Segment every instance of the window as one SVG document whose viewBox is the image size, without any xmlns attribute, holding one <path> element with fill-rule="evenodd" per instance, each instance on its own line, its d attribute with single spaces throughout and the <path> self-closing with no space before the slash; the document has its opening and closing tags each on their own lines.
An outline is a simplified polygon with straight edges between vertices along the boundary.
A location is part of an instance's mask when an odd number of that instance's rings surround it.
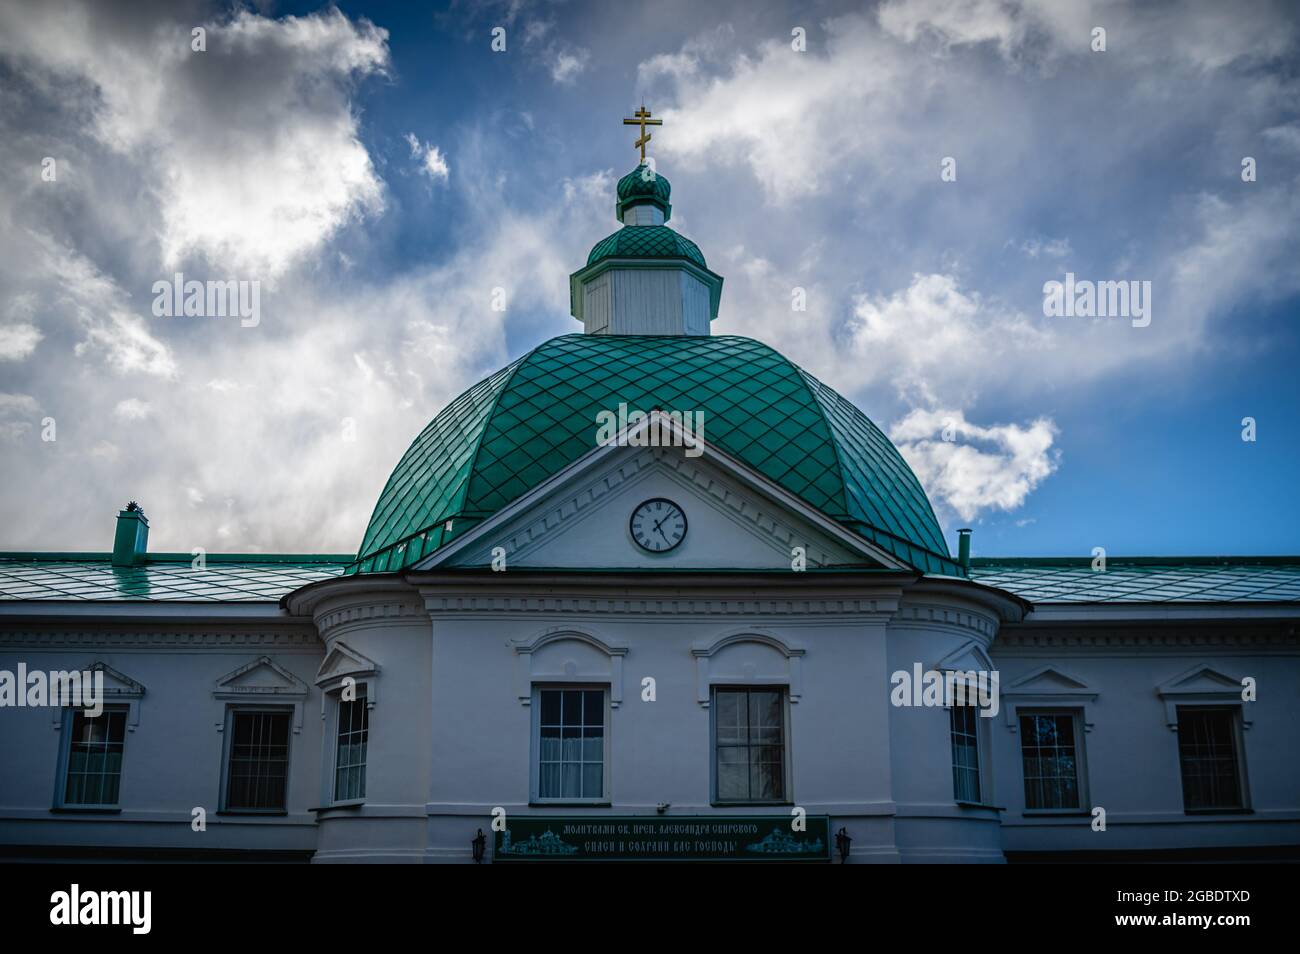
<svg viewBox="0 0 1300 954">
<path fill-rule="evenodd" d="M 1075 716 L 1069 712 L 1049 712 L 1045 713 L 1023 713 L 1019 714 L 1025 791 L 1025 806 L 1027 810 L 1076 809 L 1080 807 L 1079 776 Z"/>
<path fill-rule="evenodd" d="M 285 811 L 286 805 L 287 773 L 291 711 L 250 710 L 237 709 L 232 711 L 225 809 L 235 811 Z"/>
<path fill-rule="evenodd" d="M 542 800 L 579 801 L 607 801 L 605 771 L 607 734 L 606 729 L 606 690 L 602 688 L 543 688 L 537 690 L 538 722 L 537 751 L 537 797 Z"/>
<path fill-rule="evenodd" d="M 970 705 L 952 705 L 951 710 L 951 735 L 954 796 L 957 801 L 979 803 L 981 798 L 978 734 L 978 708 Z"/>
<path fill-rule="evenodd" d="M 334 800 L 339 801 L 363 799 L 365 795 L 365 774 L 368 734 L 368 709 L 366 696 L 361 695 L 352 701 L 340 701 L 338 705 L 335 791 Z"/>
<path fill-rule="evenodd" d="M 90 716 L 83 710 L 68 710 L 72 720 L 67 745 L 66 775 L 62 795 L 62 805 L 70 807 L 114 807 L 118 804 L 127 712 L 123 709 L 105 709 L 97 716 Z"/>
<path fill-rule="evenodd" d="M 1230 810 L 1243 808 L 1243 794 L 1238 763 L 1236 719 L 1233 709 L 1224 707 L 1180 707 L 1178 711 L 1178 740 L 1185 807 L 1186 811 Z"/>
<path fill-rule="evenodd" d="M 785 691 L 781 689 L 719 689 L 714 690 L 712 703 L 715 732 L 715 780 L 717 802 L 786 802 L 786 764 Z"/>
</svg>

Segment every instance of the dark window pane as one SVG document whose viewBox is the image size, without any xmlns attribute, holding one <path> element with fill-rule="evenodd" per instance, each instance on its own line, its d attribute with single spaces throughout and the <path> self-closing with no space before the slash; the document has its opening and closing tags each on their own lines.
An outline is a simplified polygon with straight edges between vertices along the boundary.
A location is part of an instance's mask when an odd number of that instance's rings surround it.
<svg viewBox="0 0 1300 954">
<path fill-rule="evenodd" d="M 1074 716 L 1069 713 L 1048 713 L 1044 714 L 1020 714 L 1019 721 L 1021 737 L 1026 809 L 1075 808 L 1079 807 L 1078 776 L 1074 738 Z"/>
<path fill-rule="evenodd" d="M 228 775 L 227 808 L 239 810 L 283 810 L 285 806 L 285 792 L 287 776 L 290 712 L 258 712 L 236 711 L 232 717 L 233 724 Z"/>
<path fill-rule="evenodd" d="M 1178 707 L 1179 751 L 1186 811 L 1242 808 L 1242 796 L 1237 756 L 1235 716 L 1231 709 Z"/>
<path fill-rule="evenodd" d="M 83 711 L 74 712 L 70 736 L 66 779 L 64 790 L 64 803 L 70 805 L 117 805 L 125 732 L 126 711 L 120 710 L 106 710 L 96 717 L 90 717 Z"/>
<path fill-rule="evenodd" d="M 716 796 L 719 801 L 785 801 L 785 691 L 768 689 L 757 690 L 717 689 L 713 692 Z"/>
<path fill-rule="evenodd" d="M 561 692 L 544 689 L 541 693 L 541 713 L 540 720 L 543 725 L 559 725 L 561 720 Z"/>
</svg>

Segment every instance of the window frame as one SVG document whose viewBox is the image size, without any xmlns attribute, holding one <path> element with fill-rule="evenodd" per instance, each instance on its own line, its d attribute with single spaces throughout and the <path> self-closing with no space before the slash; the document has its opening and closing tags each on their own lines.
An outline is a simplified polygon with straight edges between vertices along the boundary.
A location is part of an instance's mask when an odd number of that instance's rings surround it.
<svg viewBox="0 0 1300 954">
<path fill-rule="evenodd" d="M 99 803 L 95 804 L 68 802 L 66 797 L 76 716 L 86 711 L 84 707 L 68 706 L 62 707 L 60 729 L 61 735 L 56 773 L 53 809 L 61 812 L 110 813 L 121 813 L 122 784 L 126 774 L 126 741 L 130 732 L 132 712 L 129 704 L 112 704 L 102 706 L 102 715 L 119 712 L 123 717 L 122 755 L 118 771 L 118 800 L 114 803 Z"/>
<path fill-rule="evenodd" d="M 990 781 L 991 775 L 986 766 L 986 757 L 989 749 L 984 722 L 990 721 L 980 715 L 981 706 L 958 706 L 954 704 L 948 706 L 949 712 L 948 732 L 950 745 L 950 767 L 953 774 L 953 799 L 959 805 L 989 807 L 993 802 Z M 956 772 L 957 770 L 953 720 L 959 708 L 973 711 L 973 734 L 976 762 L 975 769 L 978 797 L 974 800 L 961 798 L 957 788 Z"/>
<path fill-rule="evenodd" d="M 1019 739 L 1017 758 L 1020 766 L 1022 810 L 1026 816 L 1079 815 L 1090 815 L 1090 804 L 1085 737 L 1086 725 L 1083 708 L 1076 706 L 1028 706 L 1016 708 L 1015 717 Z M 1075 778 L 1078 801 L 1077 806 L 1052 808 L 1031 808 L 1025 786 L 1024 761 L 1025 738 L 1020 723 L 1022 717 L 1035 715 L 1067 716 L 1072 719 L 1075 754 Z"/>
<path fill-rule="evenodd" d="M 1249 787 L 1245 759 L 1245 743 L 1242 704 L 1204 702 L 1206 703 L 1176 703 L 1175 712 L 1177 729 L 1175 750 L 1184 814 L 1194 816 L 1251 813 L 1252 809 L 1249 796 Z M 1218 711 L 1226 713 L 1229 720 L 1229 732 L 1232 743 L 1238 794 L 1238 805 L 1230 807 L 1189 808 L 1187 800 L 1186 782 L 1183 771 L 1182 732 L 1181 717 L 1183 710 L 1196 711 Z"/>
<path fill-rule="evenodd" d="M 342 689 L 333 693 L 332 717 L 330 721 L 328 739 L 332 740 L 330 747 L 332 757 L 328 761 L 330 773 L 327 784 L 329 798 L 326 804 L 331 807 L 361 805 L 366 801 L 365 791 L 368 769 L 370 735 L 372 730 L 373 705 L 364 683 L 358 683 L 356 697 L 349 702 L 342 698 Z M 359 797 L 338 798 L 338 787 L 341 711 L 344 704 L 361 706 L 365 718 L 366 754 L 360 765 L 360 771 L 362 793 Z"/>
<path fill-rule="evenodd" d="M 748 684 L 718 683 L 709 686 L 709 709 L 710 805 L 716 807 L 754 806 L 773 807 L 794 805 L 791 730 L 791 698 L 790 685 L 786 682 Z M 779 692 L 782 703 L 782 756 L 783 762 L 782 795 L 781 799 L 724 799 L 720 797 L 718 786 L 718 752 L 717 695 L 721 692 Z"/>
<path fill-rule="evenodd" d="M 289 808 L 293 776 L 292 771 L 294 752 L 293 746 L 295 709 L 292 704 L 282 705 L 250 703 L 246 704 L 230 703 L 225 708 L 218 808 L 218 814 L 261 816 L 283 816 L 289 814 Z M 258 808 L 230 807 L 229 802 L 230 766 L 232 752 L 236 714 L 251 714 L 264 713 L 288 715 L 288 728 L 286 745 L 284 801 L 282 808 Z"/>
<path fill-rule="evenodd" d="M 537 682 L 532 684 L 531 699 L 531 729 L 529 791 L 530 805 L 547 806 L 609 806 L 612 802 L 613 775 L 611 761 L 612 714 L 610 681 L 592 681 L 586 682 Z M 543 692 L 564 690 L 587 691 L 601 691 L 603 703 L 602 794 L 598 797 L 587 798 L 565 797 L 543 797 L 540 793 L 541 713 Z"/>
</svg>

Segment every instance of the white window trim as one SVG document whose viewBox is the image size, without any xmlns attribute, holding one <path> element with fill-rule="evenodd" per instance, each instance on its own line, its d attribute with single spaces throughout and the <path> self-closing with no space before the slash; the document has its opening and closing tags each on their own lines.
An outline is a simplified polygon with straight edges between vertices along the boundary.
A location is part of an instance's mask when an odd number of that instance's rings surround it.
<svg viewBox="0 0 1300 954">
<path fill-rule="evenodd" d="M 534 698 L 534 686 L 538 684 L 582 683 L 597 682 L 608 686 L 607 706 L 612 709 L 620 708 L 623 698 L 623 661 L 628 651 L 627 646 L 609 642 L 591 633 L 562 626 L 548 628 L 528 639 L 512 640 L 510 644 L 515 653 L 515 684 L 517 697 L 521 705 L 530 706 Z M 575 660 L 565 660 L 562 669 L 542 670 L 534 657 L 547 645 L 569 641 L 593 647 L 607 658 L 608 671 L 581 672 Z"/>
<path fill-rule="evenodd" d="M 613 784 L 611 760 L 612 714 L 611 686 L 607 679 L 590 678 L 558 682 L 539 681 L 532 685 L 531 702 L 530 784 L 529 789 L 530 803 L 538 805 L 611 805 Z M 562 690 L 566 689 L 584 690 L 601 689 L 604 695 L 604 711 L 602 795 L 596 798 L 540 797 L 540 712 L 540 694 L 542 690 Z"/>
<path fill-rule="evenodd" d="M 80 671 L 91 673 L 98 671 L 104 673 L 105 681 L 102 703 L 105 707 L 114 706 L 127 709 L 126 733 L 133 733 L 138 726 L 140 718 L 140 703 L 147 690 L 142 684 L 100 661 L 94 661 Z M 56 731 L 61 731 L 65 721 L 60 708 L 55 706 L 52 712 L 52 728 Z M 108 684 L 111 679 L 120 684 L 116 686 Z"/>
<path fill-rule="evenodd" d="M 261 706 L 268 709 L 287 708 L 292 709 L 291 736 L 301 733 L 303 718 L 303 705 L 309 693 L 309 686 L 295 675 L 268 656 L 263 655 L 224 675 L 215 682 L 212 693 L 213 699 L 230 704 L 240 704 L 247 708 Z M 245 686 L 237 684 L 239 679 L 247 673 L 262 667 L 269 668 L 285 682 L 279 686 Z M 229 721 L 228 710 L 218 722 L 214 726 L 219 733 L 224 733 Z"/>
<path fill-rule="evenodd" d="M 1177 707 L 1182 706 L 1233 706 L 1239 709 L 1239 729 L 1248 731 L 1253 721 L 1242 695 L 1242 680 L 1222 672 L 1206 663 L 1202 663 L 1157 686 L 1156 693 L 1161 699 L 1165 709 L 1167 728 L 1176 733 L 1178 728 Z"/>
<path fill-rule="evenodd" d="M 786 689 L 787 706 L 799 702 L 803 693 L 802 660 L 807 650 L 800 644 L 785 640 L 768 631 L 750 627 L 729 632 L 715 639 L 695 643 L 690 650 L 697 663 L 697 703 L 704 708 L 710 708 L 713 688 L 720 686 L 780 686 Z M 786 658 L 786 672 L 761 676 L 748 669 L 738 672 L 719 673 L 714 657 L 726 648 L 739 643 L 756 643 L 770 647 Z"/>
<path fill-rule="evenodd" d="M 980 792 L 980 800 L 976 802 L 958 799 L 954 790 L 953 796 L 956 803 L 962 805 L 989 807 L 996 807 L 993 785 L 994 774 L 987 763 L 987 758 L 992 746 L 992 739 L 988 724 L 996 720 L 992 718 L 986 718 L 980 715 L 981 709 L 975 705 L 975 735 L 977 762 L 977 770 Z M 952 745 L 952 704 L 944 707 L 948 712 L 949 771 L 954 768 Z"/>
<path fill-rule="evenodd" d="M 1179 700 L 1175 705 L 1174 730 L 1177 734 L 1177 708 L 1203 709 L 1207 708 L 1228 710 L 1232 723 L 1239 792 L 1240 806 L 1232 808 L 1206 808 L 1188 809 L 1186 802 L 1186 794 L 1183 788 L 1181 744 L 1175 745 L 1174 753 L 1184 814 L 1197 817 L 1218 814 L 1239 814 L 1253 811 L 1246 761 L 1245 742 L 1245 705 L 1238 696 L 1236 702 L 1214 701 Z"/>
<path fill-rule="evenodd" d="M 61 733 L 56 775 L 53 807 L 59 811 L 79 812 L 116 812 L 121 810 L 121 785 L 126 776 L 126 740 L 132 727 L 130 723 L 131 711 L 126 702 L 112 703 L 104 702 L 103 712 L 116 711 L 126 713 L 126 729 L 123 738 L 122 764 L 119 771 L 119 798 L 117 803 L 105 804 L 67 803 L 66 796 L 73 722 L 77 712 L 85 711 L 83 707 L 64 706 L 55 708 L 61 725 L 66 725 L 67 731 Z"/>
<path fill-rule="evenodd" d="M 219 796 L 217 801 L 219 813 L 243 815 L 268 815 L 272 816 L 288 814 L 292 788 L 294 751 L 293 738 L 296 733 L 293 729 L 294 712 L 302 707 L 288 704 L 276 704 L 273 700 L 265 703 L 255 702 L 234 702 L 226 704 L 222 726 L 223 738 Z M 289 713 L 291 730 L 288 736 L 288 750 L 286 754 L 286 774 L 284 807 L 272 809 L 231 808 L 227 805 L 231 748 L 233 736 L 233 721 L 236 712 L 245 713 L 258 712 Z"/>
<path fill-rule="evenodd" d="M 324 769 L 322 781 L 321 805 L 327 808 L 363 805 L 366 801 L 366 797 L 343 799 L 336 798 L 339 717 L 343 687 L 341 678 L 337 686 L 322 692 L 322 717 L 324 721 L 323 746 L 323 763 Z M 368 778 L 369 763 L 369 741 L 374 722 L 374 703 L 369 694 L 370 682 L 358 679 L 356 686 L 358 701 L 364 699 L 367 712 L 367 757 L 365 765 L 365 773 Z M 324 705 L 325 699 L 329 700 L 329 706 Z"/>
</svg>

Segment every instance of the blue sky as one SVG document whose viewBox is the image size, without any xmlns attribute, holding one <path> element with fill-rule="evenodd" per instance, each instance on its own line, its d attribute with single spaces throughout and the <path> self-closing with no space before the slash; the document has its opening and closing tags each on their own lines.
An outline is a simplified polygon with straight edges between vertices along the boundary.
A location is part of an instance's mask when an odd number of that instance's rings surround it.
<svg viewBox="0 0 1300 954">
<path fill-rule="evenodd" d="M 1297 552 L 1300 165 L 1299 14 L 1287 3 L 1052 3 L 1015 0 L 892 0 L 879 4 L 680 3 L 511 3 L 400 4 L 5 4 L 0 25 L 0 548 L 107 549 L 114 511 L 134 497 L 150 512 L 154 550 L 354 551 L 387 474 L 427 419 L 462 390 L 547 337 L 579 329 L 567 313 L 567 276 L 614 227 L 612 184 L 637 161 L 621 119 L 643 101 L 665 120 L 650 149 L 673 186 L 674 226 L 697 242 L 726 283 L 715 333 L 751 335 L 772 344 L 853 400 L 897 442 L 926 485 L 946 530 L 973 525 L 976 555 L 1269 554 Z M 261 281 L 261 322 L 154 317 L 151 286 L 179 270 L 189 277 Z M 1126 318 L 1045 318 L 1042 285 L 1069 272 L 1089 281 L 1151 281 L 1151 325 L 1137 328 Z M 490 309 L 492 288 L 508 289 L 506 312 Z M 1243 417 L 1257 420 L 1257 441 L 1241 440 Z M 506 30 L 506 52 L 490 50 L 493 27 Z M 1256 181 L 1241 181 L 1242 157 L 1256 160 Z M 193 27 L 205 27 L 207 50 L 190 49 Z M 56 158 L 57 181 L 42 180 L 42 158 Z M 791 310 L 793 288 L 807 290 L 807 311 Z M 956 181 L 940 178 L 943 158 L 956 159 Z M 1106 29 L 1106 51 L 1091 50 L 1094 27 Z M 806 31 L 806 50 L 792 49 L 793 28 Z"/>
</svg>

